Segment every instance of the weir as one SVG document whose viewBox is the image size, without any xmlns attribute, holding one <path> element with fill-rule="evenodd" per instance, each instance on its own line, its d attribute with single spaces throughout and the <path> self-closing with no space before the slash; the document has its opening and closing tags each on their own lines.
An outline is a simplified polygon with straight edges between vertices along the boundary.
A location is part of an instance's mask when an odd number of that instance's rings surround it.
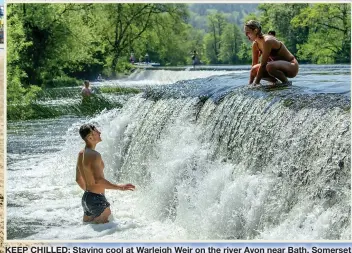
<svg viewBox="0 0 352 253">
<path fill-rule="evenodd" d="M 144 189 L 139 208 L 149 217 L 163 221 L 169 220 L 185 228 L 189 234 L 189 239 L 305 239 L 307 233 L 315 238 L 328 239 L 350 238 L 350 102 L 348 98 L 338 94 L 320 94 L 312 95 L 281 92 L 270 94 L 244 89 L 238 89 L 226 94 L 220 100 L 204 99 L 194 96 L 175 98 L 171 96 L 154 97 L 150 94 L 144 97 L 136 97 L 129 100 L 118 117 L 110 120 L 108 128 L 110 132 L 108 144 L 103 148 L 110 151 L 104 155 L 113 166 L 112 172 L 118 180 L 135 182 Z M 111 129 L 115 125 L 119 125 L 115 134 Z"/>
<path fill-rule="evenodd" d="M 316 66 L 311 68 L 302 68 L 292 87 L 267 91 L 247 88 L 248 72 L 194 71 L 142 71 L 122 80 L 103 82 L 98 85 L 145 86 L 143 94 L 134 95 L 123 102 L 123 107 L 104 111 L 90 118 L 78 118 L 67 116 L 63 118 L 11 124 L 8 129 L 7 234 L 11 239 L 98 238 L 109 240 L 260 240 L 347 240 L 351 239 L 350 176 L 351 157 L 350 136 L 350 82 L 346 82 L 350 77 L 350 67 L 333 69 Z M 77 153 L 85 145 L 78 134 L 79 126 L 88 122 L 95 124 L 102 133 L 102 141 L 97 147 L 103 158 L 105 166 L 104 174 L 109 181 L 119 183 L 134 183 L 137 191 L 132 192 L 106 191 L 113 214 L 112 221 L 98 229 L 93 225 L 81 224 L 81 204 L 82 191 L 74 181 Z M 57 134 L 48 135 L 48 129 Z M 38 178 L 42 185 L 38 189 Z"/>
</svg>

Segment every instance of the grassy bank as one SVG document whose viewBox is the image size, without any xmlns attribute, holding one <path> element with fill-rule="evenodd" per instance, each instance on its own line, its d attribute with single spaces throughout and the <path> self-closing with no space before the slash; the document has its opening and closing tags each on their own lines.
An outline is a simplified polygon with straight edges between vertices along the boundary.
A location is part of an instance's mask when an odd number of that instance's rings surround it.
<svg viewBox="0 0 352 253">
<path fill-rule="evenodd" d="M 105 93 L 120 94 L 136 94 L 141 92 L 141 90 L 134 88 L 116 87 L 102 87 L 99 89 L 101 93 Z"/>
<path fill-rule="evenodd" d="M 113 87 L 102 87 L 93 89 L 95 93 L 89 97 L 83 98 L 80 93 L 81 87 L 68 87 L 66 88 L 45 88 L 36 93 L 36 95 L 29 101 L 25 100 L 17 103 L 8 103 L 7 108 L 7 120 L 13 121 L 22 120 L 52 118 L 67 115 L 88 116 L 92 116 L 104 110 L 110 110 L 116 108 L 121 108 L 122 104 L 116 101 L 112 98 L 107 98 L 103 93 L 115 94 L 117 99 L 119 95 L 136 94 L 142 91 L 133 88 Z"/>
<path fill-rule="evenodd" d="M 28 104 L 14 105 L 7 105 L 7 118 L 9 121 L 16 120 L 43 119 L 48 118 L 52 118 L 60 116 L 68 115 L 85 116 L 92 116 L 106 109 L 108 110 L 116 108 L 120 108 L 123 106 L 117 102 L 111 101 L 101 96 L 97 95 L 92 95 L 91 97 L 83 99 L 77 103 L 69 105 L 47 105 L 34 102 Z"/>
</svg>

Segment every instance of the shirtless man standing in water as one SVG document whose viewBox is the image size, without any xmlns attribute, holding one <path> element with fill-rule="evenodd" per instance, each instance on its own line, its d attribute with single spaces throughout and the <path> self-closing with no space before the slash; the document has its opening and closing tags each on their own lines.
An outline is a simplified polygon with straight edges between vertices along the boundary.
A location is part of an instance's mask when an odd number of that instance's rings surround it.
<svg viewBox="0 0 352 253">
<path fill-rule="evenodd" d="M 135 186 L 131 184 L 123 184 L 121 185 L 113 184 L 104 178 L 104 163 L 99 152 L 95 151 L 95 148 L 98 143 L 102 141 L 100 135 L 101 134 L 95 126 L 91 124 L 83 124 L 80 128 L 79 132 L 82 139 L 85 141 L 86 145 L 84 149 L 79 152 L 76 169 L 76 181 L 81 188 L 85 191 L 82 198 L 82 204 L 84 211 L 83 222 L 108 223 L 108 218 L 111 213 L 110 204 L 105 197 L 105 189 L 124 190 L 122 191 L 130 190 L 134 190 Z"/>
</svg>

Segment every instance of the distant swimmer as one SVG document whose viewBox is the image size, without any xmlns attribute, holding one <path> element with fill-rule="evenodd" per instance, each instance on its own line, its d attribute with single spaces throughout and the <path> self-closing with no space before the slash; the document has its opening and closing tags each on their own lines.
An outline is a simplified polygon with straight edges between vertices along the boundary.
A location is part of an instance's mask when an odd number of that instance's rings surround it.
<svg viewBox="0 0 352 253">
<path fill-rule="evenodd" d="M 299 68 L 298 62 L 294 56 L 286 47 L 286 46 L 273 35 L 268 35 L 262 34 L 260 22 L 253 20 L 251 20 L 246 23 L 244 28 L 245 34 L 252 43 L 252 66 L 250 74 L 249 84 L 259 85 L 262 78 L 263 79 L 272 82 L 273 84 L 292 85 L 292 82 L 287 79 L 292 78 L 298 74 Z M 259 64 L 259 57 L 261 54 L 261 61 Z"/>
<path fill-rule="evenodd" d="M 85 80 L 84 82 L 84 86 L 81 91 L 82 96 L 86 97 L 90 96 L 93 92 L 90 86 L 90 84 L 88 80 Z"/>
<path fill-rule="evenodd" d="M 101 74 L 99 74 L 97 78 L 97 81 L 102 81 L 103 79 Z"/>
<path fill-rule="evenodd" d="M 196 50 L 195 49 L 192 55 L 192 64 L 194 69 L 195 67 L 195 65 L 198 64 L 198 60 L 199 62 L 198 57 Z"/>
<path fill-rule="evenodd" d="M 79 132 L 80 136 L 85 142 L 85 148 L 79 152 L 77 161 L 76 172 L 76 181 L 81 188 L 85 191 L 82 198 L 82 206 L 84 211 L 83 222 L 107 223 L 109 215 L 111 214 L 110 205 L 105 196 L 105 189 L 109 189 L 126 191 L 128 190 L 133 191 L 136 187 L 131 184 L 123 184 L 119 185 L 111 183 L 104 178 L 104 163 L 99 152 L 95 150 L 97 144 L 102 141 L 99 130 L 93 124 L 85 124 L 80 127 Z"/>
</svg>

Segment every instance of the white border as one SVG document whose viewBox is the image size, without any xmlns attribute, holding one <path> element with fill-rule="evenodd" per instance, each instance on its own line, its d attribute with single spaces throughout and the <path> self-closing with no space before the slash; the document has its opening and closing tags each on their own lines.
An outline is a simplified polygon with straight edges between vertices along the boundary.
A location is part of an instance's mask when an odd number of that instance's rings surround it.
<svg viewBox="0 0 352 253">
<path fill-rule="evenodd" d="M 267 3 L 284 4 L 279 0 L 273 1 L 256 1 L 248 0 L 248 2 L 232 0 L 227 1 L 223 0 L 216 1 L 214 0 L 199 0 L 179 1 L 175 0 L 171 1 L 163 0 L 146 1 L 140 0 L 125 0 L 121 1 L 105 0 L 52 0 L 5 0 L 4 5 L 4 86 L 4 127 L 3 131 L 4 135 L 4 192 L 4 203 L 4 220 L 4 236 L 3 240 L 4 244 L 26 243 L 34 245 L 35 244 L 49 243 L 54 244 L 74 243 L 81 244 L 88 243 L 93 244 L 108 243 L 131 244 L 136 243 L 155 244 L 150 247 L 158 246 L 160 244 L 187 244 L 196 243 L 233 244 L 258 244 L 258 247 L 267 244 L 273 244 L 275 243 L 286 244 L 286 246 L 295 246 L 292 244 L 301 244 L 306 243 L 311 244 L 328 243 L 330 244 L 337 243 L 341 244 L 346 243 L 352 244 L 352 220 L 350 217 L 351 225 L 351 236 L 350 240 L 312 240 L 308 241 L 300 240 L 272 240 L 274 241 L 263 240 L 184 240 L 175 241 L 169 240 L 165 241 L 161 240 L 144 241 L 146 240 L 120 241 L 103 240 L 100 238 L 95 240 L 89 239 L 91 240 L 7 240 L 7 228 L 6 230 L 7 221 L 6 209 L 7 203 L 6 187 L 7 177 L 7 97 L 7 50 L 7 4 L 12 3 L 200 3 L 198 4 L 206 3 L 233 4 L 237 3 L 246 4 Z M 344 3 L 351 3 L 351 0 L 324 1 L 314 0 L 305 1 L 301 0 L 296 1 L 290 0 L 285 0 L 285 3 L 329 3 L 333 4 Z M 352 59 L 351 61 L 351 81 L 352 79 Z M 352 203 L 352 193 L 351 195 L 351 205 Z M 352 184 L 352 175 L 351 177 L 351 186 Z M 351 15 L 352 13 L 352 5 L 351 7 Z M 352 54 L 352 46 L 351 48 L 351 56 Z M 350 114 L 352 118 L 351 109 Z M 352 156 L 352 149 L 351 151 L 351 158 Z M 267 245 L 268 248 L 271 245 Z"/>
</svg>

